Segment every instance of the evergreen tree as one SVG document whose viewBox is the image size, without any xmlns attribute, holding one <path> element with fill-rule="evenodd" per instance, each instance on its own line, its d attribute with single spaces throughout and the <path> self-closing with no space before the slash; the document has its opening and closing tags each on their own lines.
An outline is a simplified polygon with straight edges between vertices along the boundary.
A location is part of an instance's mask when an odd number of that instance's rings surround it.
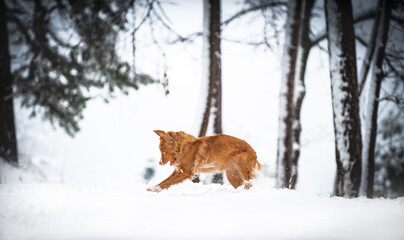
<svg viewBox="0 0 404 240">
<path fill-rule="evenodd" d="M 0 157 L 3 157 L 7 161 L 14 164 L 18 163 L 17 145 L 14 115 L 14 105 L 12 95 L 13 94 L 12 87 L 12 82 L 10 64 L 9 44 L 6 17 L 6 8 L 3 0 L 0 0 L 0 30 L 1 34 L 0 39 Z"/>
<path fill-rule="evenodd" d="M 377 140 L 375 156 L 375 172 L 374 191 L 374 195 L 378 197 L 400 197 L 404 196 L 404 120 L 403 113 L 390 111 L 385 118 L 381 121 L 379 129 L 381 130 Z"/>
<path fill-rule="evenodd" d="M 79 130 L 78 121 L 83 118 L 83 111 L 88 100 L 92 98 L 90 90 L 94 88 L 106 89 L 111 95 L 117 88 L 126 93 L 129 88 L 139 89 L 139 85 L 154 82 L 149 76 L 142 74 L 137 74 L 135 78 L 131 76 L 130 66 L 117 56 L 116 45 L 119 33 L 127 29 L 127 12 L 133 6 L 133 1 L 59 1 L 55 0 L 15 1 L 6 1 L 1 15 L 7 17 L 1 22 L 7 26 L 5 30 L 8 35 L 11 57 L 1 59 L 1 66 L 12 65 L 11 79 L 0 81 L 7 82 L 7 86 L 1 85 L 1 92 L 14 87 L 15 91 L 0 99 L 1 105 L 7 100 L 17 97 L 21 100 L 21 106 L 31 109 L 31 116 L 36 116 L 39 112 L 44 119 L 57 124 L 72 136 Z M 4 143 L 9 141 L 5 136 L 4 132 L 8 125 L 1 122 L 0 130 L 1 144 L 0 150 L 4 152 Z M 6 43 L 2 40 L 2 52 Z"/>
</svg>

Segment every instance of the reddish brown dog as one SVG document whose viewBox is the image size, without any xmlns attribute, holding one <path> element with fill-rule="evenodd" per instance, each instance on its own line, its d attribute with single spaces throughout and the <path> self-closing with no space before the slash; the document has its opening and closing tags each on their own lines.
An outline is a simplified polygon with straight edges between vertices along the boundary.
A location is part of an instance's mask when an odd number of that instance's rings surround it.
<svg viewBox="0 0 404 240">
<path fill-rule="evenodd" d="M 175 167 L 174 172 L 165 180 L 156 186 L 146 190 L 160 193 L 161 189 L 166 189 L 173 185 L 178 184 L 188 179 L 193 179 L 197 173 L 211 173 L 226 172 L 227 179 L 235 189 L 242 185 L 248 190 L 251 186 L 251 180 L 256 177 L 257 173 L 261 168 L 261 164 L 257 160 L 256 154 L 252 147 L 246 142 L 237 138 L 223 134 L 219 135 L 197 138 L 189 134 L 182 132 L 166 132 L 159 130 L 153 131 L 160 136 L 160 144 L 161 158 L 160 165 L 164 165 L 168 162 Z"/>
</svg>

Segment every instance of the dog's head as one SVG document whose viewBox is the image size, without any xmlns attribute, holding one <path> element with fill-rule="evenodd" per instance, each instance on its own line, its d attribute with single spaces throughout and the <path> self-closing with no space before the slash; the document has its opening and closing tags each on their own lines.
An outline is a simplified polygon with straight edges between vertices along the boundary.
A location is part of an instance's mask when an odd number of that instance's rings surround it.
<svg viewBox="0 0 404 240">
<path fill-rule="evenodd" d="M 159 130 L 154 130 L 155 133 L 159 136 L 160 136 L 160 146 L 159 146 L 161 153 L 161 158 L 160 165 L 165 165 L 169 161 L 171 166 L 172 165 L 177 161 L 176 157 L 182 150 L 186 143 L 194 141 L 195 139 L 196 138 L 191 135 L 183 132 L 172 132 L 170 131 L 166 133 L 166 132 Z"/>
<path fill-rule="evenodd" d="M 155 133 L 159 136 L 160 136 L 160 144 L 159 146 L 161 154 L 161 159 L 159 163 L 160 165 L 164 165 L 168 162 L 170 161 L 170 164 L 174 163 L 176 159 L 175 156 L 176 156 L 175 141 L 175 133 L 173 132 L 166 132 L 159 130 L 154 130 Z"/>
</svg>

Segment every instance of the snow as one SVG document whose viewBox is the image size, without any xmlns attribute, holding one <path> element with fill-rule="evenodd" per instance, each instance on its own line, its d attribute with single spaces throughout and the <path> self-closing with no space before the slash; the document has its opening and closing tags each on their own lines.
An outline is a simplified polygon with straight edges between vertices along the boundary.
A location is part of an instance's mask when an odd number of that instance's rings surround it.
<svg viewBox="0 0 404 240">
<path fill-rule="evenodd" d="M 209 185 L 195 184 L 189 181 L 156 194 L 145 191 L 146 185 L 89 185 L 67 184 L 0 184 L 0 239 L 6 240 L 17 239 L 165 239 L 385 239 L 404 239 L 404 198 L 392 200 L 359 198 L 355 199 L 346 199 L 321 195 L 305 194 L 297 191 L 273 189 L 271 183 L 260 180 L 251 190 L 234 189 L 229 185 Z"/>
<path fill-rule="evenodd" d="M 195 134 L 199 127 L 205 99 L 197 96 L 199 91 L 206 97 L 208 85 L 203 79 L 202 56 L 202 41 L 198 38 L 193 45 L 163 45 L 165 56 L 162 61 L 161 49 L 152 47 L 150 34 L 142 29 L 137 40 L 138 71 L 161 77 L 161 64 L 166 69 L 170 82 L 170 96 L 165 96 L 161 86 L 154 85 L 143 87 L 138 91 L 130 91 L 129 96 L 118 93 L 108 106 L 99 98 L 89 102 L 80 125 L 82 130 L 72 139 L 59 128 L 54 128 L 39 118 L 29 119 L 29 112 L 16 106 L 16 120 L 20 152 L 28 162 L 25 167 L 19 169 L 0 161 L 0 232 L 1 239 L 218 239 L 404 239 L 404 199 L 347 199 L 330 197 L 336 169 L 330 93 L 328 64 L 328 54 L 317 48 L 310 53 L 312 60 L 306 72 L 307 93 L 302 113 L 303 127 L 297 191 L 274 189 L 278 125 L 279 87 L 281 75 L 280 51 L 276 48 L 271 52 L 227 41 L 222 41 L 223 77 L 223 124 L 227 133 L 246 140 L 256 151 L 263 168 L 264 175 L 251 190 L 234 189 L 230 186 L 193 184 L 189 181 L 156 194 L 145 190 L 167 177 L 173 169 L 169 166 L 159 167 L 158 137 L 151 131 L 157 129 L 183 131 Z M 202 1 L 184 1 L 179 4 L 164 4 L 176 30 L 185 36 L 202 29 Z M 261 38 L 264 21 L 245 18 L 223 29 L 223 38 L 256 40 Z M 236 1 L 223 1 L 223 19 L 228 19 L 239 7 Z M 145 167 L 154 168 L 155 176 L 147 186 L 143 184 Z M 120 47 L 130 57 L 131 37 L 125 36 Z"/>
<path fill-rule="evenodd" d="M 159 141 L 153 130 L 157 129 L 187 132 L 196 135 L 199 130 L 202 110 L 197 108 L 206 99 L 199 96 L 199 92 L 207 89 L 207 84 L 202 83 L 202 38 L 197 38 L 194 44 L 184 44 L 153 46 L 149 30 L 144 26 L 137 34 L 137 72 L 147 73 L 157 78 L 163 76 L 163 68 L 167 70 L 170 86 L 170 94 L 165 96 L 163 87 L 159 85 L 142 86 L 138 91 L 129 91 L 128 96 L 117 92 L 107 105 L 100 96 L 89 102 L 84 112 L 84 118 L 79 123 L 81 130 L 73 139 L 57 126 L 53 127 L 38 114 L 36 118 L 29 118 L 30 111 L 20 107 L 19 99 L 15 100 L 16 121 L 19 152 L 27 158 L 54 161 L 61 161 L 60 178 L 67 183 L 95 184 L 112 183 L 144 183 L 145 168 L 154 168 L 156 178 L 168 176 L 173 170 L 158 166 L 160 155 L 158 148 Z M 260 162 L 264 165 L 266 177 L 274 177 L 276 170 L 276 160 L 281 62 L 283 39 L 278 43 L 273 43 L 273 51 L 268 51 L 263 47 L 254 47 L 229 41 L 222 41 L 223 126 L 224 133 L 238 137 L 248 142 L 256 151 Z M 329 78 L 327 53 L 316 48 L 310 54 L 310 58 L 315 59 L 308 64 L 306 84 L 308 89 L 302 113 L 302 122 L 301 157 L 299 161 L 299 177 L 296 189 L 304 192 L 317 193 L 332 193 L 335 171 L 335 155 L 329 82 L 324 80 Z M 202 32 L 203 20 L 203 1 L 181 1 L 181 4 L 163 4 L 167 14 L 170 18 L 175 29 L 184 36 L 197 32 Z M 261 17 L 247 16 L 223 28 L 223 37 L 227 39 L 242 39 L 250 41 L 261 41 L 265 22 Z M 132 62 L 132 38 L 130 33 L 122 37 L 118 48 L 126 53 L 128 62 Z M 240 9 L 240 4 L 235 1 L 223 1 L 222 19 L 227 19 Z M 137 8 L 137 17 L 144 16 L 146 9 Z M 162 57 L 161 47 L 164 51 L 166 57 Z M 162 29 L 156 28 L 156 34 Z M 279 24 L 284 24 L 282 18 Z M 213 132 L 208 130 L 209 136 Z"/>
<path fill-rule="evenodd" d="M 19 167 L 17 167 L 6 162 L 0 157 L 0 183 L 28 183 L 51 182 L 59 182 L 63 181 L 62 170 L 63 166 L 63 162 L 58 158 L 36 157 L 32 157 L 28 162 L 24 157 L 20 157 L 19 162 L 20 160 Z"/>
</svg>

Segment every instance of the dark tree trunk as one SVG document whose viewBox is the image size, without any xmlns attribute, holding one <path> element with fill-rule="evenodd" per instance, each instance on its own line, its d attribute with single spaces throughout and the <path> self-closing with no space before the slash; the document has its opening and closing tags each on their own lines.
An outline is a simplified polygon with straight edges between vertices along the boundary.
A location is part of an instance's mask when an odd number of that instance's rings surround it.
<svg viewBox="0 0 404 240">
<path fill-rule="evenodd" d="M 209 0 L 210 4 L 210 23 L 209 27 L 210 31 L 209 39 L 210 45 L 209 53 L 210 63 L 210 77 L 209 75 L 210 80 L 213 84 L 213 109 L 214 121 L 213 126 L 214 134 L 223 134 L 222 125 L 222 101 L 221 62 L 221 0 Z M 223 173 L 218 173 L 213 176 L 213 183 L 218 183 L 223 184 Z"/>
<path fill-rule="evenodd" d="M 10 59 L 8 38 L 8 34 L 6 12 L 6 8 L 4 0 L 0 0 L 0 71 L 0 157 L 3 157 L 6 161 L 14 164 L 18 164 L 17 142 L 14 116 L 13 93 L 11 72 L 10 65 Z"/>
<path fill-rule="evenodd" d="M 381 84 L 383 79 L 383 69 L 382 71 L 383 64 L 389 29 L 390 15 L 391 17 L 392 1 L 390 0 L 383 0 L 381 8 L 381 17 L 377 32 L 376 44 L 373 62 L 372 78 L 370 83 L 368 99 L 366 120 L 365 123 L 366 127 L 364 139 L 364 143 L 362 155 L 363 155 L 363 165 L 361 189 L 361 195 L 365 195 L 371 199 L 373 196 L 374 179 L 375 165 L 375 152 L 376 138 L 378 126 L 377 122 L 378 118 L 378 108 Z"/>
<path fill-rule="evenodd" d="M 211 33 L 209 37 L 210 47 L 209 51 L 210 65 L 210 72 L 209 76 L 210 82 L 212 82 L 213 88 L 212 90 L 214 123 L 213 128 L 215 134 L 222 134 L 222 97 L 221 64 L 221 25 L 221 1 L 215 0 L 210 0 L 210 24 L 209 28 Z"/>
<path fill-rule="evenodd" d="M 358 197 L 361 176 L 361 152 L 362 148 L 361 137 L 361 128 L 359 114 L 359 105 L 357 75 L 355 45 L 355 37 L 353 25 L 352 10 L 352 6 L 350 0 L 325 0 L 325 9 L 327 33 L 330 68 L 331 87 L 333 107 L 333 116 L 335 140 L 337 171 L 334 192 L 336 196 L 353 197 Z"/>
<path fill-rule="evenodd" d="M 208 21 L 208 29 L 204 29 L 206 36 L 207 51 L 206 53 L 209 60 L 209 64 L 207 74 L 208 82 L 209 82 L 207 98 L 201 126 L 199 134 L 199 137 L 205 136 L 208 128 L 210 118 L 212 113 L 214 118 L 213 127 L 214 134 L 222 134 L 222 94 L 221 71 L 221 29 L 221 1 L 215 0 L 204 0 L 204 10 L 209 12 L 203 14 Z M 218 173 L 213 176 L 213 183 L 218 183 L 223 184 L 223 173 Z M 199 177 L 196 177 L 192 182 L 199 182 Z"/>
<path fill-rule="evenodd" d="M 368 46 L 367 44 L 366 54 L 363 60 L 363 62 L 361 70 L 359 77 L 359 96 L 360 96 L 364 87 L 373 56 L 375 48 L 377 33 L 380 20 L 381 10 L 382 0 L 378 0 L 378 4 L 376 6 L 376 14 L 373 25 L 371 35 L 369 39 Z"/>
<path fill-rule="evenodd" d="M 293 126 L 294 100 L 294 91 L 295 79 L 296 63 L 298 44 L 299 30 L 299 26 L 301 14 L 301 0 L 290 0 L 288 4 L 288 11 L 286 23 L 285 44 L 282 62 L 283 67 L 282 72 L 281 86 L 280 101 L 279 122 L 278 147 L 277 156 L 277 188 L 290 188 L 290 183 L 292 159 Z"/>
<path fill-rule="evenodd" d="M 300 119 L 301 113 L 301 109 L 306 92 L 305 81 L 305 76 L 307 61 L 309 55 L 310 49 L 310 37 L 309 39 L 310 26 L 311 12 L 314 5 L 315 0 L 304 0 L 302 8 L 301 25 L 299 35 L 297 62 L 296 77 L 295 83 L 296 85 L 295 89 L 294 112 L 293 137 L 293 151 L 291 171 L 290 186 L 291 189 L 295 189 L 298 177 L 298 162 L 300 155 L 300 139 L 301 135 L 302 127 Z"/>
</svg>

